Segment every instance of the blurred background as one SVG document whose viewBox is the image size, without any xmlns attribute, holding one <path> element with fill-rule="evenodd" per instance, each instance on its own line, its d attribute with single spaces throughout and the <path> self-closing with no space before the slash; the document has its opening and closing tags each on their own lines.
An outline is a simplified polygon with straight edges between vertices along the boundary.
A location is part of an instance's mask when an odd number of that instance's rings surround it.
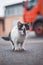
<svg viewBox="0 0 43 65">
<path fill-rule="evenodd" d="M 13 0 L 0 0 L 0 36 L 1 36 L 5 35 L 4 36 L 8 35 L 8 34 L 11 30 L 11 28 L 15 25 L 18 20 L 22 21 L 23 8 L 22 2 L 24 1 L 22 0 L 17 0 L 19 1 Z"/>
</svg>

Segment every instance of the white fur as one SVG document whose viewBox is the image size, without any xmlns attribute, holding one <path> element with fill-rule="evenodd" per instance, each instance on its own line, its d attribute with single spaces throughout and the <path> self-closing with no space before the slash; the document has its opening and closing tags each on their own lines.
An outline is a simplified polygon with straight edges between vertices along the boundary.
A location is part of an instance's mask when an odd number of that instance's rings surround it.
<svg viewBox="0 0 43 65">
<path fill-rule="evenodd" d="M 14 45 L 12 49 L 15 47 L 15 50 L 19 48 L 17 44 L 17 40 L 21 42 L 23 42 L 25 40 L 25 36 L 20 35 L 24 33 L 21 33 L 24 31 L 19 31 L 17 25 L 16 26 L 15 25 L 11 31 L 11 38 L 14 43 Z"/>
</svg>

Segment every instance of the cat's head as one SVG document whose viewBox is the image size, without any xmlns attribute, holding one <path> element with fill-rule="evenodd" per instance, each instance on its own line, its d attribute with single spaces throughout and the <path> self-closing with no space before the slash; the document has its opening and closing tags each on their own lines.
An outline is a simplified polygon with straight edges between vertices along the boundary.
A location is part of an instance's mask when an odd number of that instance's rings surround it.
<svg viewBox="0 0 43 65">
<path fill-rule="evenodd" d="M 26 35 L 26 28 L 19 20 L 17 24 L 19 32 L 23 35 Z"/>
</svg>

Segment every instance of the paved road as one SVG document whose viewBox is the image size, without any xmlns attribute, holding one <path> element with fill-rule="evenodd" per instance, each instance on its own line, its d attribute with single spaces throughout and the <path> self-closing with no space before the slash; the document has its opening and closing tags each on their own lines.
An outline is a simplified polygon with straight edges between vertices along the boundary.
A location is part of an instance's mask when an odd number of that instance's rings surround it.
<svg viewBox="0 0 43 65">
<path fill-rule="evenodd" d="M 9 41 L 10 42 L 3 41 L 5 40 L 0 39 L 0 65 L 43 65 L 43 37 L 37 38 L 34 34 L 33 36 L 33 33 L 31 37 L 31 33 L 27 38 L 27 40 L 25 40 L 25 46 L 24 44 L 25 50 L 24 52 L 13 52 L 11 48 L 11 42 Z"/>
</svg>

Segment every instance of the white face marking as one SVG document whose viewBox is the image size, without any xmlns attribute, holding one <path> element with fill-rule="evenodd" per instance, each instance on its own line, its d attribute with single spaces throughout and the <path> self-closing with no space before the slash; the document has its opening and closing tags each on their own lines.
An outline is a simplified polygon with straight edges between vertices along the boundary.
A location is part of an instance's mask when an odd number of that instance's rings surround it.
<svg viewBox="0 0 43 65">
<path fill-rule="evenodd" d="M 25 26 L 23 26 L 22 28 L 24 31 Z"/>
</svg>

